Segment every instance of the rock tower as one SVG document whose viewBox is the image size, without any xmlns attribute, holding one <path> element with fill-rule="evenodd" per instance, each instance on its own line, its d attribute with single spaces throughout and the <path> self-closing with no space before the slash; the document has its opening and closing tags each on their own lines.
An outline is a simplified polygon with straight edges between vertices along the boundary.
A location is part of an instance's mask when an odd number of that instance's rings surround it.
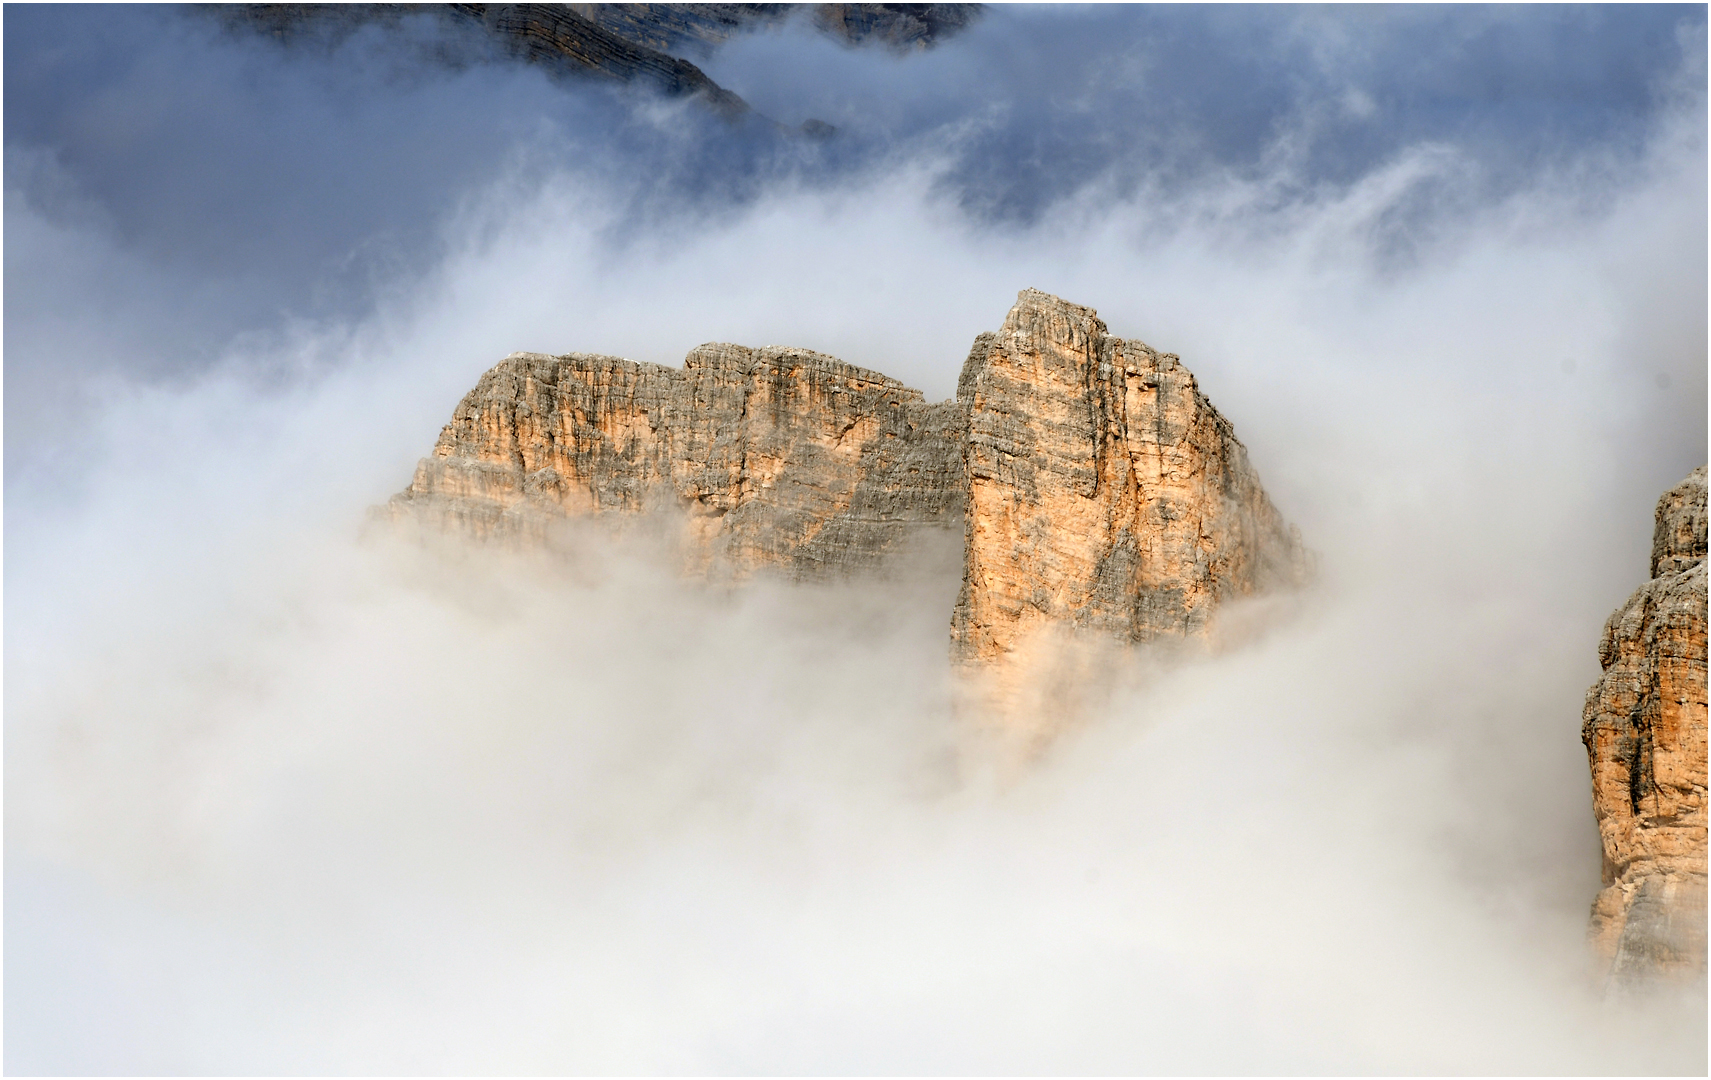
<svg viewBox="0 0 1711 1080">
<path fill-rule="evenodd" d="M 1607 621 L 1598 650 L 1604 674 L 1586 695 L 1582 734 L 1591 766 L 1594 810 L 1603 846 L 1603 885 L 1592 910 L 1591 937 L 1607 965 L 1611 989 L 1630 989 L 1661 978 L 1705 976 L 1706 967 L 1707 823 L 1707 639 L 1706 632 L 1707 476 L 1703 466 L 1659 499 L 1650 564 L 1651 576 Z"/>
</svg>

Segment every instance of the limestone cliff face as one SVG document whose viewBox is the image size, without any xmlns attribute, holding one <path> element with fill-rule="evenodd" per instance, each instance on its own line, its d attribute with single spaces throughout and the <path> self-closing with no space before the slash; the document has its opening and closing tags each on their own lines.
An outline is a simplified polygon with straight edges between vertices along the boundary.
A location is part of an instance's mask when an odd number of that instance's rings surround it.
<svg viewBox="0 0 1711 1080">
<path fill-rule="evenodd" d="M 998 333 L 978 337 L 959 382 L 958 399 L 969 411 L 966 468 L 965 580 L 953 619 L 954 651 L 964 660 L 993 661 L 1012 653 L 1043 627 L 1087 628 L 1130 642 L 1203 635 L 1220 600 L 1304 581 L 1308 567 L 1298 533 L 1285 523 L 1264 492 L 1230 423 L 1214 409 L 1176 356 L 1109 335 L 1095 311 L 1029 289 L 1021 294 Z"/>
<path fill-rule="evenodd" d="M 603 356 L 514 354 L 486 373 L 459 406 L 409 487 L 389 504 L 394 517 L 434 521 L 474 535 L 538 538 L 562 518 L 664 511 L 683 524 L 685 562 L 695 571 L 743 576 L 766 568 L 813 579 L 874 567 L 924 529 L 963 530 L 964 583 L 952 617 L 952 653 L 961 660 L 1018 672 L 1021 647 L 1045 628 L 1117 646 L 1205 635 L 1219 602 L 1304 580 L 1307 564 L 1299 539 L 1267 499 L 1229 423 L 1208 402 L 1178 358 L 1108 334 L 1094 311 L 1027 289 L 997 333 L 978 336 L 953 401 L 934 404 L 895 380 L 808 350 L 709 344 L 692 351 L 681 370 Z M 1002 712 L 1021 713 L 1013 678 L 995 700 Z"/>
<path fill-rule="evenodd" d="M 962 413 L 954 403 L 926 404 L 920 393 L 884 376 L 808 350 L 708 344 L 691 351 L 682 370 L 602 356 L 514 354 L 486 373 L 459 406 L 409 488 L 392 501 L 393 512 L 434 517 L 478 535 L 538 536 L 555 518 L 681 508 L 688 514 L 686 556 L 691 567 L 745 573 L 772 566 L 801 577 L 870 567 L 922 527 L 955 528 L 960 521 Z"/>
<path fill-rule="evenodd" d="M 1605 673 L 1587 694 L 1582 733 L 1591 765 L 1594 810 L 1603 843 L 1603 888 L 1593 906 L 1592 935 L 1616 987 L 1631 986 L 1664 975 L 1704 975 L 1706 965 L 1707 771 L 1706 470 L 1703 466 L 1662 497 L 1657 508 L 1651 561 L 1652 577 L 1607 621 L 1598 652 Z"/>
</svg>

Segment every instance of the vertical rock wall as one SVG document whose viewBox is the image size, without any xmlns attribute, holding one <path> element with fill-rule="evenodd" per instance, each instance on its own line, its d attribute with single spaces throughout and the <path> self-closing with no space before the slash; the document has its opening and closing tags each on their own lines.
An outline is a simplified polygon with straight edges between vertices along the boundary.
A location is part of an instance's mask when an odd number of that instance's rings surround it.
<svg viewBox="0 0 1711 1080">
<path fill-rule="evenodd" d="M 1582 735 L 1591 765 L 1594 810 L 1603 844 L 1603 888 L 1593 906 L 1591 936 L 1607 964 L 1613 988 L 1632 987 L 1662 976 L 1704 977 L 1706 968 L 1707 776 L 1706 470 L 1703 466 L 1662 497 L 1657 507 L 1650 579 L 1607 622 L 1598 651 L 1604 674 L 1587 694 Z"/>
<path fill-rule="evenodd" d="M 965 579 L 953 619 L 953 649 L 964 660 L 991 662 L 1015 653 L 1042 629 L 1083 628 L 1129 642 L 1202 635 L 1219 601 L 1305 580 L 1307 560 L 1299 538 L 1270 503 L 1228 421 L 1213 408 L 1176 356 L 1109 335 L 1094 310 L 1026 289 L 997 333 L 978 337 L 959 381 L 958 399 L 969 411 L 966 463 Z"/>
</svg>

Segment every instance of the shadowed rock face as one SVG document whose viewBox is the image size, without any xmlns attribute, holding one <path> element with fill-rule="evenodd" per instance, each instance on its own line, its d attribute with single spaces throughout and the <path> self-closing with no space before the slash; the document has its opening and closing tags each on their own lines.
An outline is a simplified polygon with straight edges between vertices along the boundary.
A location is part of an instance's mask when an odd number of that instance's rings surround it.
<svg viewBox="0 0 1711 1080">
<path fill-rule="evenodd" d="M 366 25 L 395 31 L 407 17 L 428 17 L 470 32 L 515 59 L 538 65 L 556 75 L 589 75 L 650 84 L 668 95 L 698 98 L 729 119 L 749 114 L 747 102 L 710 79 L 698 66 L 674 54 L 686 50 L 702 53 L 737 34 L 786 21 L 794 5 L 729 3 L 679 4 L 367 4 L 280 3 L 270 4 L 209 5 L 205 10 L 236 30 L 265 33 L 283 41 L 319 37 L 334 41 Z M 972 23 L 980 11 L 978 4 L 811 4 L 813 26 L 851 46 L 876 41 L 898 51 L 927 48 Z M 433 58 L 455 68 L 485 58 L 444 40 L 435 46 Z M 827 135 L 832 127 L 812 120 L 803 129 L 810 134 Z"/>
<path fill-rule="evenodd" d="M 1583 738 L 1591 765 L 1594 810 L 1603 843 L 1603 888 L 1593 906 L 1591 931 L 1615 989 L 1631 988 L 1661 977 L 1703 977 L 1706 970 L 1706 771 L 1707 765 L 1706 470 L 1703 466 L 1662 497 L 1656 510 L 1651 577 L 1607 622 L 1598 651 L 1605 674 L 1588 692 L 1583 718 Z"/>
<path fill-rule="evenodd" d="M 454 69 L 489 58 L 487 49 L 473 48 L 478 41 L 493 48 L 496 54 L 542 67 L 553 75 L 591 75 L 622 81 L 648 83 L 670 96 L 697 96 L 720 113 L 736 119 L 749 111 L 745 101 L 714 83 L 694 64 L 651 47 L 606 24 L 610 20 L 587 17 L 598 5 L 529 4 L 282 4 L 212 5 L 205 10 L 234 30 L 265 33 L 282 41 L 338 40 L 365 26 L 396 32 L 408 18 L 437 19 L 445 27 L 473 34 L 466 41 L 448 39 L 436 42 L 430 57 Z M 751 5 L 722 5 L 737 10 L 739 19 Z"/>
<path fill-rule="evenodd" d="M 514 354 L 489 371 L 459 406 L 409 488 L 390 502 L 393 517 L 423 518 L 478 535 L 538 538 L 562 518 L 669 510 L 683 514 L 685 563 L 694 570 L 741 577 L 768 568 L 806 579 L 876 568 L 923 530 L 964 530 L 964 584 L 952 618 L 953 655 L 964 661 L 1005 668 L 1040 630 L 1089 631 L 1096 640 L 1125 644 L 1203 636 L 1220 601 L 1303 582 L 1308 568 L 1300 540 L 1269 502 L 1227 420 L 1210 405 L 1176 357 L 1107 334 L 1095 311 L 1026 289 L 998 332 L 979 335 L 963 371 L 956 400 L 934 404 L 892 379 L 808 350 L 711 344 L 694 349 L 680 370 L 603 356 Z"/>
<path fill-rule="evenodd" d="M 980 15 L 980 4 L 886 4 L 880 3 L 800 5 L 725 3 L 663 4 L 575 4 L 561 5 L 638 44 L 666 52 L 708 48 L 745 31 L 782 23 L 804 7 L 811 11 L 814 27 L 853 46 L 876 41 L 900 52 L 929 48 L 971 24 Z"/>
<path fill-rule="evenodd" d="M 861 44 L 871 40 L 882 41 L 896 51 L 925 49 L 971 24 L 980 14 L 981 5 L 975 4 L 825 3 L 814 6 L 814 23 L 822 30 L 851 44 Z"/>
</svg>

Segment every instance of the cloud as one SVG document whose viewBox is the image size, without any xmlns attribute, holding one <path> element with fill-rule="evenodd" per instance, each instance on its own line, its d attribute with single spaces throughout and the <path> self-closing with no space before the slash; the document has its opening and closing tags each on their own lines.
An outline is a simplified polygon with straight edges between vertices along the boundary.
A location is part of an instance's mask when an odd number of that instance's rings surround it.
<svg viewBox="0 0 1711 1080">
<path fill-rule="evenodd" d="M 1599 863 L 1577 721 L 1602 619 L 1643 577 L 1654 496 L 1705 458 L 1704 99 L 1672 89 L 1673 14 L 1343 16 L 998 12 L 932 53 L 901 60 L 760 34 L 715 53 L 708 73 L 767 110 L 767 86 L 850 95 L 845 140 L 822 151 L 729 130 L 678 105 L 541 83 L 506 67 L 402 78 L 348 74 L 349 55 L 274 54 L 141 14 L 135 62 L 104 67 L 123 35 L 40 54 L 42 95 L 71 69 L 97 73 L 51 123 L 10 51 L 82 15 L 8 12 L 8 240 L 7 1067 L 14 1071 L 1523 1071 L 1704 1069 L 1703 998 L 1626 1016 L 1598 1002 L 1582 939 Z M 956 553 L 925 551 L 900 582 L 708 591 L 591 532 L 560 559 L 407 545 L 365 526 L 482 370 L 513 349 L 602 351 L 672 364 L 705 339 L 816 347 L 948 397 L 967 345 L 1028 285 L 1096 306 L 1114 331 L 1180 354 L 1242 438 L 1274 499 L 1321 554 L 1324 581 L 1282 622 L 1234 652 L 1177 668 L 1135 667 L 1125 689 L 1029 770 L 1006 769 L 953 715 L 945 654 Z M 1476 138 L 1430 62 L 1390 74 L 1409 39 L 1448 53 L 1478 42 L 1496 114 Z M 1149 170 L 1126 142 L 1162 81 L 1209 139 Z M 347 298 L 313 299 L 349 278 L 324 268 L 393 222 L 408 236 Z M 1003 179 L 1014 151 L 1041 164 L 1065 138 L 1092 162 L 1072 180 Z M 1538 155 L 1487 152 L 1539 114 Z M 1570 57 L 1563 65 L 1514 43 L 1543 25 Z M 1033 65 L 1015 84 L 980 77 L 1006 55 Z M 193 101 L 210 84 L 226 91 L 224 127 Z M 211 125 L 207 141 L 123 134 Z M 1396 132 L 1368 147 L 1344 129 L 1368 122 Z M 1257 43 L 1289 42 L 1275 72 Z M 1352 86 L 1380 118 L 1344 109 Z"/>
<path fill-rule="evenodd" d="M 1639 16 L 1588 9 L 1525 12 L 1410 9 L 1220 11 L 1189 8 L 1094 8 L 1006 8 L 973 25 L 955 45 L 906 62 L 847 50 L 789 29 L 741 37 L 708 61 L 708 71 L 764 110 L 791 121 L 812 115 L 829 120 L 865 147 L 906 142 L 948 147 L 953 165 L 943 182 L 964 208 L 989 220 L 1027 220 L 1093 184 L 1189 200 L 1223 173 L 1286 181 L 1291 200 L 1347 186 L 1412 147 L 1427 143 L 1455 146 L 1477 166 L 1468 199 L 1487 200 L 1529 184 L 1542 165 L 1597 145 L 1638 152 L 1657 107 L 1660 76 L 1702 51 L 1703 21 L 1658 8 Z"/>
</svg>

